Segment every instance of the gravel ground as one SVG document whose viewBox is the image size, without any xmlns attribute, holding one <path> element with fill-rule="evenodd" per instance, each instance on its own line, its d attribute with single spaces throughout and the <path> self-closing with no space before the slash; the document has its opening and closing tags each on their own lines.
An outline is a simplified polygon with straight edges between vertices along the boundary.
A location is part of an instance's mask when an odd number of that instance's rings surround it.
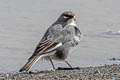
<svg viewBox="0 0 120 80">
<path fill-rule="evenodd" d="M 80 67 L 79 69 L 69 70 L 64 70 L 48 71 L 33 72 L 31 73 L 6 73 L 8 74 L 4 73 L 0 73 L 0 80 L 120 80 L 120 65 L 116 64 L 112 64 L 114 65 L 108 65 L 93 67 L 82 67 L 84 68 Z"/>
</svg>

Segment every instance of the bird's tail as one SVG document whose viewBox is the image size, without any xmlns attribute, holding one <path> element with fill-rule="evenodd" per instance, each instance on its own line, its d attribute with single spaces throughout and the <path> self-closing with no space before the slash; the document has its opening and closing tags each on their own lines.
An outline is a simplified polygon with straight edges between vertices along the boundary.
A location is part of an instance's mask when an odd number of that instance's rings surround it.
<svg viewBox="0 0 120 80">
<path fill-rule="evenodd" d="M 40 57 L 36 56 L 32 56 L 32 57 L 28 59 L 28 62 L 18 71 L 20 72 L 27 71 L 37 62 Z"/>
</svg>

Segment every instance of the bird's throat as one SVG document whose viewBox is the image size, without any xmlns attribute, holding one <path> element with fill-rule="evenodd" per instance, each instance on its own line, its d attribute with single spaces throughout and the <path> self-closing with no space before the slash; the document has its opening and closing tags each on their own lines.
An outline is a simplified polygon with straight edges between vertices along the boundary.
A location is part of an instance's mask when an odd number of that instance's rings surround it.
<svg viewBox="0 0 120 80">
<path fill-rule="evenodd" d="M 69 20 L 68 23 L 67 21 L 68 25 L 76 26 L 76 21 L 73 19 Z"/>
</svg>

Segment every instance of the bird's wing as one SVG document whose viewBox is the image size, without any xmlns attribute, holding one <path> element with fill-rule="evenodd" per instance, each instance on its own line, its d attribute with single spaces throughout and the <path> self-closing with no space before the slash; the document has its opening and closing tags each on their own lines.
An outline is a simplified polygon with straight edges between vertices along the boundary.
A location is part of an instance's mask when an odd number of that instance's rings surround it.
<svg viewBox="0 0 120 80">
<path fill-rule="evenodd" d="M 56 42 L 52 40 L 46 39 L 48 40 L 41 41 L 38 45 L 35 50 L 35 53 L 41 53 L 42 52 L 43 53 L 52 51 L 58 47 L 62 45 L 62 43 L 58 42 Z"/>
<path fill-rule="evenodd" d="M 47 40 L 41 41 L 40 42 L 36 48 L 32 56 L 28 59 L 28 62 L 20 70 L 21 73 L 22 71 L 28 71 L 40 58 L 44 56 L 44 54 L 49 55 L 49 53 L 48 52 L 50 52 L 52 51 L 58 47 L 61 46 L 61 43 L 58 43 L 58 42 L 54 42 L 51 40 L 48 39 Z M 47 52 L 48 54 L 46 54 Z M 42 54 L 43 54 L 43 55 Z"/>
<path fill-rule="evenodd" d="M 48 40 L 41 41 L 36 48 L 33 54 L 30 58 L 30 59 L 34 56 L 38 56 L 43 54 L 43 55 L 52 51 L 54 51 L 54 50 L 62 45 L 62 43 L 56 42 L 53 41 L 48 39 Z"/>
<path fill-rule="evenodd" d="M 62 42 L 60 42 L 53 40 L 55 33 L 53 36 L 53 33 L 51 37 L 51 33 L 50 29 L 48 29 L 43 37 L 37 46 L 33 54 L 29 59 L 31 59 L 33 55 L 34 56 L 45 54 L 52 51 L 61 46 L 62 46 Z"/>
</svg>

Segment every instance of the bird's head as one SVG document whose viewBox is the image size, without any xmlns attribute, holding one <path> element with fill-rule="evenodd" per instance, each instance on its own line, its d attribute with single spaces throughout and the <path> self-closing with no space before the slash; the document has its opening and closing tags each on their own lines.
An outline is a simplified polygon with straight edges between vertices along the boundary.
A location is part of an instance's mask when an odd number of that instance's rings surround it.
<svg viewBox="0 0 120 80">
<path fill-rule="evenodd" d="M 63 23 L 74 25 L 76 25 L 76 21 L 75 14 L 71 11 L 66 11 L 62 13 L 58 19 L 58 21 L 62 22 Z"/>
</svg>

